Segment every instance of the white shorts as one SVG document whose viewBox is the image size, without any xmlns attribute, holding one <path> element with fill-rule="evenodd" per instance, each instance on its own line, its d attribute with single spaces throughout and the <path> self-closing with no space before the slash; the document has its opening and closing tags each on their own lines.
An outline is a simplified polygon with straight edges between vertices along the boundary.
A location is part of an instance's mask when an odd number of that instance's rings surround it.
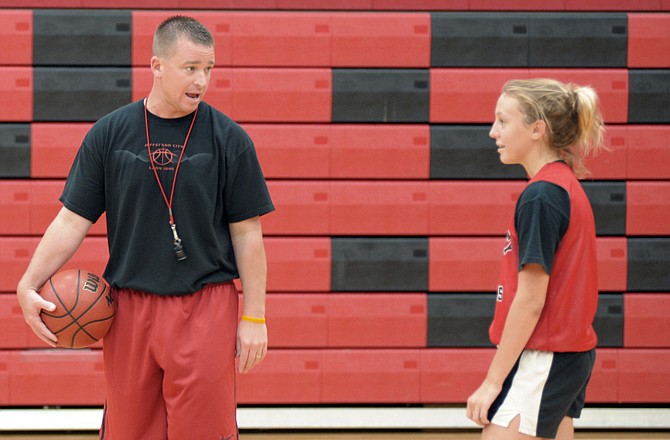
<svg viewBox="0 0 670 440">
<path fill-rule="evenodd" d="M 595 349 L 585 352 L 558 353 L 534 350 L 524 350 L 503 385 L 503 389 L 490 408 L 488 415 L 492 423 L 506 428 L 516 416 L 520 416 L 519 432 L 526 435 L 545 438 L 555 438 L 559 425 L 565 416 L 578 419 L 584 406 L 586 388 L 595 362 Z"/>
</svg>

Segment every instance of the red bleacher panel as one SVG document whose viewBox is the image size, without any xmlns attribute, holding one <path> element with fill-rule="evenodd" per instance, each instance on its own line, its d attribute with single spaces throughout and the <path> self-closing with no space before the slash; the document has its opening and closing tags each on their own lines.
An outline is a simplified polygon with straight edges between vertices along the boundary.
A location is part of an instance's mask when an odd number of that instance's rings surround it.
<svg viewBox="0 0 670 440">
<path fill-rule="evenodd" d="M 591 173 L 589 177 L 596 180 L 622 180 L 626 179 L 627 172 L 628 150 L 628 126 L 624 125 L 608 125 L 606 129 L 604 142 L 609 150 L 603 150 L 597 156 L 586 159 L 585 164 Z"/>
<path fill-rule="evenodd" d="M 270 237 L 265 239 L 265 247 L 268 264 L 268 270 L 267 291 L 319 292 L 330 291 L 331 285 L 331 245 L 330 238 L 280 238 Z"/>
<path fill-rule="evenodd" d="M 292 294 L 273 293 L 267 296 L 267 308 L 268 326 L 271 336 L 270 348 L 294 348 L 301 347 L 314 348 L 385 347 L 389 348 L 410 347 L 420 348 L 426 345 L 427 300 L 425 294 L 380 293 L 368 294 L 363 293 L 349 294 L 312 293 Z"/>
<path fill-rule="evenodd" d="M 154 9 L 158 7 L 166 9 L 169 8 L 173 8 L 178 9 L 180 6 L 180 0 L 161 0 L 158 2 L 155 0 L 116 0 L 112 3 L 108 0 L 81 0 L 83 7 L 89 9 L 102 8 L 106 9 L 111 7 L 119 9 L 123 8 L 130 9 Z"/>
<path fill-rule="evenodd" d="M 32 67 L 0 67 L 0 93 L 3 97 L 3 103 L 0 107 L 0 121 L 6 122 L 25 121 L 32 121 L 33 117 L 33 74 Z"/>
<path fill-rule="evenodd" d="M 131 69 L 132 81 L 132 101 L 136 101 L 147 97 L 152 87 L 153 81 L 153 77 L 149 67 L 134 67 Z M 206 93 L 205 97 L 210 98 L 209 94 Z M 220 75 L 220 69 L 216 73 Z"/>
<path fill-rule="evenodd" d="M 25 271 L 36 246 L 40 238 L 26 237 L 0 237 L 0 292 L 15 292 L 17 284 Z"/>
<path fill-rule="evenodd" d="M 497 238 L 445 238 L 429 237 L 429 291 L 455 291 L 459 292 L 476 291 L 482 291 L 493 292 L 498 284 L 503 248 L 505 244 L 504 232 Z"/>
<path fill-rule="evenodd" d="M 330 69 L 277 69 L 259 68 L 255 69 L 239 68 L 233 70 L 232 98 L 233 102 L 233 111 L 231 116 L 234 120 L 242 122 L 330 122 L 332 110 L 332 77 Z"/>
<path fill-rule="evenodd" d="M 626 186 L 627 197 L 626 206 L 626 233 L 629 235 L 670 235 L 670 182 L 666 181 L 660 182 L 627 181 Z"/>
<path fill-rule="evenodd" d="M 628 14 L 628 60 L 627 64 L 629 68 L 666 68 L 670 67 L 670 14 L 634 14 Z"/>
<path fill-rule="evenodd" d="M 626 123 L 628 120 L 628 78 L 629 74 L 627 69 L 530 69 L 530 75 L 533 77 L 546 78 L 553 78 L 560 81 L 567 82 L 572 82 L 583 86 L 588 85 L 592 86 L 597 92 L 600 100 L 603 118 L 607 123 Z"/>
<path fill-rule="evenodd" d="M 619 401 L 629 403 L 670 403 L 670 381 L 668 381 L 668 365 L 670 365 L 670 349 L 626 349 L 619 351 Z"/>
<path fill-rule="evenodd" d="M 352 347 L 387 347 L 392 348 L 409 347 L 420 348 L 426 346 L 427 330 L 427 298 L 425 294 L 402 294 L 398 293 L 384 294 L 344 294 L 330 295 L 328 299 L 328 346 L 345 348 Z"/>
<path fill-rule="evenodd" d="M 492 123 L 494 119 L 495 107 L 503 85 L 507 80 L 522 78 L 528 78 L 529 73 L 528 69 L 434 69 L 430 69 L 430 122 L 437 123 L 443 122 L 482 123 Z"/>
<path fill-rule="evenodd" d="M 263 232 L 270 235 L 328 235 L 330 231 L 330 207 L 331 203 L 330 182 L 325 181 L 268 181 L 268 187 L 277 210 L 263 217 Z"/>
<path fill-rule="evenodd" d="M 82 0 L 0 0 L 0 7 L 9 7 L 16 8 L 14 7 L 27 8 L 78 8 L 82 6 Z"/>
<path fill-rule="evenodd" d="M 420 350 L 397 350 L 375 349 L 373 350 L 327 350 L 322 352 L 323 358 L 323 403 L 414 403 L 419 402 L 420 376 Z"/>
<path fill-rule="evenodd" d="M 496 0 L 470 0 L 469 9 L 473 11 L 561 11 L 565 10 L 565 0 L 545 0 L 540 2 L 529 0 L 507 0 L 503 2 Z"/>
<path fill-rule="evenodd" d="M 276 7 L 275 2 L 277 0 L 206 0 L 198 2 L 194 2 L 193 0 L 179 0 L 179 9 L 183 10 L 195 8 L 204 9 L 255 9 L 273 9 Z M 160 7 L 160 3 L 154 3 L 153 8 Z"/>
<path fill-rule="evenodd" d="M 601 0 L 565 0 L 565 8 L 569 11 L 615 11 L 658 10 L 660 6 L 660 0 L 609 0 L 605 1 Z"/>
<path fill-rule="evenodd" d="M 0 217 L 0 235 L 21 235 L 30 233 L 31 201 L 31 185 L 29 181 L 21 180 L 0 180 L 0 212 L 4 213 Z"/>
<path fill-rule="evenodd" d="M 30 337 L 33 333 L 25 321 L 20 307 L 15 294 L 0 294 L 0 328 L 2 328 L 2 332 L 0 332 L 0 349 L 15 348 L 23 348 L 28 347 L 35 338 Z M 0 377 L 3 370 L 0 365 Z M 41 347 L 48 347 L 43 342 Z"/>
<path fill-rule="evenodd" d="M 9 391 L 10 375 L 9 369 L 12 361 L 12 353 L 5 351 L 0 351 L 0 406 L 6 406 L 10 405 L 10 395 Z"/>
<path fill-rule="evenodd" d="M 39 350 L 37 351 L 19 351 L 11 352 L 11 358 L 9 370 L 10 378 L 10 404 L 15 405 L 61 405 L 65 406 L 84 405 L 102 405 L 104 401 L 104 370 L 101 350 Z"/>
<path fill-rule="evenodd" d="M 320 10 L 368 10 L 372 8 L 373 0 L 275 0 L 277 9 Z"/>
<path fill-rule="evenodd" d="M 237 390 L 238 404 L 284 404 L 307 403 L 320 403 L 322 396 L 322 352 L 318 350 L 283 350 L 270 348 L 263 363 L 253 369 L 250 374 L 241 374 L 237 376 Z"/>
<path fill-rule="evenodd" d="M 586 398 L 586 403 L 614 403 L 619 402 L 618 378 L 619 372 L 619 364 L 618 349 L 610 349 L 604 348 L 597 350 L 595 363 L 589 383 L 587 387 Z"/>
<path fill-rule="evenodd" d="M 319 348 L 328 346 L 328 294 L 311 294 L 307 293 L 297 294 L 276 294 L 267 295 L 266 302 L 268 331 L 271 336 L 270 341 L 270 349 L 279 348 L 287 348 L 308 347 Z"/>
<path fill-rule="evenodd" d="M 625 237 L 598 237 L 596 241 L 597 245 L 598 271 L 598 282 L 600 291 L 616 291 L 621 292 L 626 290 L 627 286 L 627 243 Z"/>
<path fill-rule="evenodd" d="M 326 67 L 331 66 L 331 14 L 321 13 L 286 12 L 246 12 L 233 14 L 232 63 L 236 66 L 259 66 L 263 67 L 278 66 L 311 67 Z"/>
<path fill-rule="evenodd" d="M 332 182 L 331 187 L 332 200 L 331 231 L 333 235 L 427 235 L 428 229 L 429 193 L 429 186 L 427 182 L 382 182 L 359 181 L 355 182 Z"/>
<path fill-rule="evenodd" d="M 443 181 L 430 183 L 430 202 L 429 235 L 499 235 L 504 234 L 512 220 L 516 201 L 527 183 L 519 181 Z"/>
<path fill-rule="evenodd" d="M 33 19 L 31 10 L 0 10 L 0 40 L 3 49 L 0 53 L 0 65 L 32 65 L 33 35 Z"/>
<path fill-rule="evenodd" d="M 471 1 L 469 0 L 451 0 L 447 2 L 443 0 L 372 0 L 373 5 L 372 9 L 379 10 L 396 10 L 419 11 L 426 11 L 469 10 Z"/>
<path fill-rule="evenodd" d="M 133 66 L 149 67 L 152 54 L 152 45 L 154 32 L 159 24 L 178 11 L 132 11 L 132 62 Z M 212 11 L 189 11 L 188 15 L 200 20 L 211 32 L 215 42 L 216 66 L 230 66 L 232 62 L 232 15 L 227 13 Z M 171 6 L 161 4 L 161 8 L 170 8 Z"/>
<path fill-rule="evenodd" d="M 430 14 L 407 13 L 342 13 L 332 15 L 332 66 L 337 67 L 430 67 L 431 38 L 431 19 Z"/>
<path fill-rule="evenodd" d="M 326 178 L 331 176 L 331 126 L 315 124 L 244 124 L 243 127 L 254 142 L 259 160 L 266 178 Z"/>
<path fill-rule="evenodd" d="M 421 351 L 421 403 L 445 403 L 464 404 L 469 396 L 480 386 L 485 377 L 492 359 L 495 353 L 494 349 L 432 349 Z"/>
<path fill-rule="evenodd" d="M 61 209 L 62 205 L 59 200 L 65 181 L 34 181 L 6 180 L 0 182 L 0 206 L 3 212 L 11 212 L 13 215 L 0 216 L 0 235 L 43 235 L 49 225 Z M 91 229 L 90 234 L 103 236 L 106 232 L 105 220 L 103 216 Z"/>
<path fill-rule="evenodd" d="M 220 68 L 214 70 L 207 90 L 205 96 L 205 101 L 231 117 L 233 110 L 233 101 L 232 80 L 233 76 L 232 69 L 228 68 Z M 132 70 L 132 100 L 136 101 L 146 97 L 151 89 L 153 81 L 152 73 L 148 67 L 134 67 Z"/>
<path fill-rule="evenodd" d="M 91 123 L 32 123 L 31 128 L 31 178 L 66 178 L 78 150 L 86 134 L 92 125 Z"/>
<path fill-rule="evenodd" d="M 641 293 L 626 293 L 624 297 L 624 347 L 639 347 L 670 348 L 670 305 L 670 294 L 664 293 L 649 294 Z"/>
<path fill-rule="evenodd" d="M 611 123 L 626 123 L 628 118 L 628 71 L 624 69 L 431 69 L 430 122 L 492 122 L 496 103 L 502 87 L 507 80 L 534 77 L 549 77 L 566 82 L 574 82 L 580 85 L 591 85 L 598 91 L 605 121 Z"/>
<path fill-rule="evenodd" d="M 670 125 L 628 125 L 628 146 L 627 177 L 630 179 L 670 179 L 670 149 L 667 145 L 667 139 L 670 139 Z"/>
<path fill-rule="evenodd" d="M 370 124 L 352 125 L 332 125 L 332 178 L 351 178 L 428 179 L 430 166 L 430 130 L 428 125 L 374 125 Z"/>
</svg>

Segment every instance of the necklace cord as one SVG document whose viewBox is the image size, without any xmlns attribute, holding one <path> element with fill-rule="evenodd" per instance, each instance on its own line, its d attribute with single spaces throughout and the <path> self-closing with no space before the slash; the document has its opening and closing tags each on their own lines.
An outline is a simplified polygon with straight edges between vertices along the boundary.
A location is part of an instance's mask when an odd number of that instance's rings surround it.
<svg viewBox="0 0 670 440">
<path fill-rule="evenodd" d="M 147 107 L 148 97 L 144 103 L 144 111 L 146 135 L 147 147 L 150 161 L 155 177 L 164 200 L 169 212 L 169 219 L 170 225 L 175 225 L 172 209 L 173 200 L 177 177 L 184 153 L 197 115 L 198 108 L 196 108 L 179 157 L 174 173 L 172 186 L 169 200 L 165 191 L 158 174 L 152 153 L 149 133 L 148 112 Z"/>
</svg>

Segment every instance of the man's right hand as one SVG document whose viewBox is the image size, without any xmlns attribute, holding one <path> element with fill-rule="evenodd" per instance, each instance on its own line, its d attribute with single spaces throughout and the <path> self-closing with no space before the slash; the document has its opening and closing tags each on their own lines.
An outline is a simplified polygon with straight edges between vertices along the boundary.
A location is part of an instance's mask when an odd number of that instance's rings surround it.
<svg viewBox="0 0 670 440">
<path fill-rule="evenodd" d="M 56 310 L 56 305 L 43 299 L 35 289 L 31 288 L 23 288 L 19 287 L 17 290 L 17 297 L 24 316 L 25 321 L 39 338 L 51 347 L 56 347 L 57 337 L 45 325 L 40 316 L 42 310 L 50 312 Z"/>
</svg>

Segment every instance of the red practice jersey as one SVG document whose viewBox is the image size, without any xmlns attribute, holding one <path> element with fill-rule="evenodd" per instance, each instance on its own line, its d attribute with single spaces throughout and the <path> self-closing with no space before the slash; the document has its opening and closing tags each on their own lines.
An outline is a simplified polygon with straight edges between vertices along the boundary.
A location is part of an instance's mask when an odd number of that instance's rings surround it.
<svg viewBox="0 0 670 440">
<path fill-rule="evenodd" d="M 543 167 L 540 171 L 529 183 L 544 181 L 557 185 L 566 190 L 570 199 L 570 217 L 568 227 L 557 248 L 551 273 L 544 307 L 538 322 L 525 348 L 556 352 L 575 352 L 588 351 L 596 346 L 597 338 L 592 323 L 596 312 L 598 299 L 596 242 L 595 223 L 590 203 L 578 180 L 568 166 L 563 162 L 553 162 Z M 518 287 L 519 261 L 519 243 L 514 221 L 512 220 L 503 251 L 503 258 L 494 319 L 489 330 L 491 341 L 499 345 L 507 316 Z"/>
</svg>

